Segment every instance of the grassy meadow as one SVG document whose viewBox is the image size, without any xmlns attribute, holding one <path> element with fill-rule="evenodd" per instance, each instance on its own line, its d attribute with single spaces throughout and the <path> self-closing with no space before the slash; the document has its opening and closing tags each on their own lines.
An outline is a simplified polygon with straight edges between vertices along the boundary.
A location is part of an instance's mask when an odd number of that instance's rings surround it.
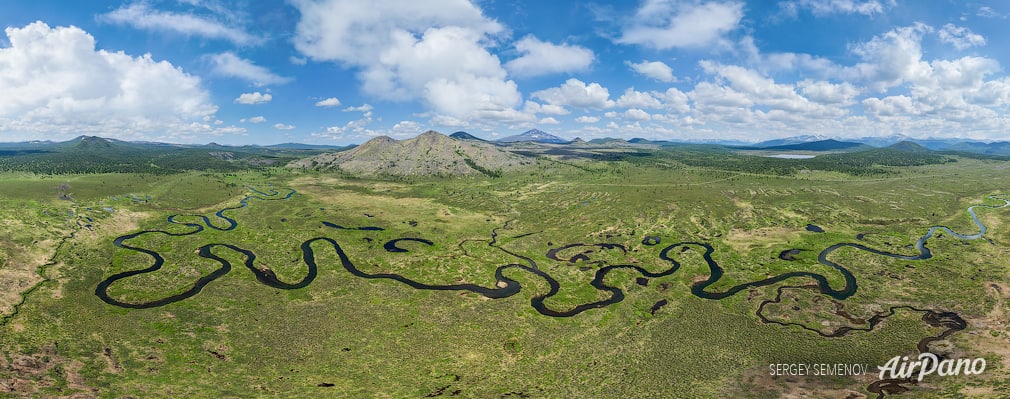
<svg viewBox="0 0 1010 399">
<path fill-rule="evenodd" d="M 357 268 L 368 273 L 393 273 L 431 285 L 470 283 L 494 288 L 496 268 L 529 260 L 560 283 L 560 290 L 544 304 L 559 311 L 610 297 L 588 284 L 602 265 L 633 264 L 655 272 L 670 266 L 658 256 L 664 247 L 679 242 L 708 242 L 726 275 L 708 290 L 718 291 L 794 270 L 820 273 L 838 290 L 844 283 L 840 273 L 817 262 L 817 253 L 834 243 L 855 242 L 888 252 L 915 255 L 911 245 L 933 225 L 945 225 L 961 233 L 977 232 L 965 209 L 974 204 L 1001 204 L 986 196 L 1010 192 L 1010 161 L 969 159 L 935 165 L 888 167 L 890 173 L 865 176 L 806 170 L 788 174 L 767 174 L 686 164 L 657 156 L 648 160 L 595 161 L 539 159 L 534 168 L 497 177 L 421 178 L 382 181 L 279 168 L 229 173 L 38 175 L 15 173 L 0 174 L 0 312 L 0 395 L 67 397 L 437 397 L 750 397 L 867 395 L 877 367 L 893 356 L 916 354 L 918 340 L 942 332 L 923 323 L 920 313 L 901 309 L 872 330 L 828 339 L 799 327 L 762 323 L 755 311 L 782 286 L 813 283 L 804 277 L 745 291 L 718 301 L 692 296 L 689 287 L 709 276 L 699 246 L 676 252 L 680 271 L 641 283 L 634 271 L 616 270 L 604 282 L 625 292 L 624 301 L 566 318 L 544 317 L 529 305 L 531 299 L 550 290 L 546 282 L 532 273 L 508 268 L 504 276 L 523 284 L 520 293 L 493 300 L 471 292 L 418 290 L 389 279 L 361 279 L 345 271 L 332 248 L 314 243 L 319 276 L 305 288 L 284 291 L 261 284 L 245 266 L 242 254 L 218 246 L 213 253 L 231 262 L 232 270 L 190 298 L 152 309 L 124 309 L 104 303 L 94 294 L 97 284 L 115 273 L 149 267 L 152 257 L 112 245 L 115 237 L 143 230 L 190 231 L 183 223 L 204 224 L 204 231 L 189 235 L 145 234 L 126 243 L 159 252 L 166 260 L 161 270 L 120 280 L 109 288 L 109 296 L 127 302 L 147 302 L 182 292 L 222 265 L 197 255 L 200 246 L 221 242 L 255 252 L 255 267 L 272 270 L 281 281 L 296 282 L 306 274 L 300 244 L 317 236 L 336 239 Z M 933 259 L 909 262 L 845 247 L 830 257 L 854 273 L 860 289 L 844 302 L 845 311 L 862 320 L 898 305 L 957 312 L 970 325 L 941 344 L 963 357 L 985 357 L 989 366 L 982 376 L 929 378 L 900 397 L 1010 396 L 1010 319 L 1006 299 L 1010 292 L 1010 210 L 978 209 L 989 230 L 984 240 L 964 241 L 941 234 L 928 242 Z M 843 326 L 862 327 L 836 314 L 824 294 L 796 288 L 765 308 L 764 317 L 827 331 Z M 856 363 L 869 365 L 871 374 L 854 377 L 770 377 L 769 363 Z M 237 204 L 252 191 L 297 192 L 287 200 L 251 198 L 247 207 L 223 212 L 239 224 L 233 231 L 208 228 L 199 216 L 206 216 L 216 227 L 228 224 L 214 213 Z M 622 244 L 628 252 L 580 246 L 559 254 L 567 259 L 581 252 L 589 259 L 571 264 L 547 258 L 547 250 L 573 244 Z M 429 239 L 434 245 L 401 242 L 407 253 L 386 252 L 384 242 L 402 237 Z M 346 227 L 380 227 L 384 230 L 346 230 L 325 226 L 323 221 Z M 777 258 L 780 251 L 801 249 L 793 262 Z M 644 245 L 645 235 L 661 237 L 660 245 Z M 807 223 L 824 228 L 823 234 L 805 230 Z"/>
</svg>

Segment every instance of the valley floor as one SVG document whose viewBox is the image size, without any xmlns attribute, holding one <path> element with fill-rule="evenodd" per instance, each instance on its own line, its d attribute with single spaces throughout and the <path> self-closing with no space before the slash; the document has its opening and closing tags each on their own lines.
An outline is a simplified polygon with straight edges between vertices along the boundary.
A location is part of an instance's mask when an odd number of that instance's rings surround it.
<svg viewBox="0 0 1010 399">
<path fill-rule="evenodd" d="M 1010 396 L 1010 208 L 974 208 L 988 230 L 981 239 L 965 240 L 940 230 L 928 242 L 931 259 L 901 259 L 847 246 L 830 253 L 829 260 L 843 267 L 859 285 L 850 295 L 825 295 L 846 288 L 846 273 L 818 261 L 822 249 L 849 242 L 887 254 L 916 255 L 915 241 L 935 225 L 968 235 L 979 232 L 966 210 L 973 205 L 1003 205 L 989 195 L 1010 194 L 1008 162 L 965 159 L 955 163 L 893 168 L 894 173 L 864 177 L 814 171 L 779 176 L 670 163 L 538 161 L 536 168 L 490 177 L 380 181 L 277 168 L 258 172 L 39 176 L 7 173 L 0 180 L 0 396 L 97 397 L 700 397 L 876 397 L 877 367 L 895 356 L 917 356 L 921 348 L 953 358 L 986 358 L 987 367 L 981 375 L 926 378 L 922 383 L 889 385 L 890 394 L 908 388 L 899 397 Z M 862 364 L 868 372 L 852 376 L 772 376 L 770 364 Z M 724 272 L 715 279 L 711 261 Z"/>
</svg>

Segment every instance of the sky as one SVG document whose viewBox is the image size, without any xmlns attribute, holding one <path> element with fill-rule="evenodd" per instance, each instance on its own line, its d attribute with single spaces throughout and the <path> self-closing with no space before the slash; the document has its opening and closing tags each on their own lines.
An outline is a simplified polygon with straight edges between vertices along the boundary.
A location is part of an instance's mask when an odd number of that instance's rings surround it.
<svg viewBox="0 0 1010 399">
<path fill-rule="evenodd" d="M 704 0 L 572 1 L 473 0 L 167 0 L 81 1 L 32 0 L 0 3 L 0 141 L 65 140 L 81 135 L 180 143 L 271 144 L 287 142 L 345 145 L 384 135 L 403 140 L 430 129 L 448 133 L 461 130 L 491 140 L 537 128 L 564 138 L 643 138 L 682 141 L 729 140 L 750 142 L 804 135 L 850 138 L 902 135 L 914 138 L 1010 139 L 1010 4 L 1004 1 L 800 0 L 763 1 Z"/>
</svg>

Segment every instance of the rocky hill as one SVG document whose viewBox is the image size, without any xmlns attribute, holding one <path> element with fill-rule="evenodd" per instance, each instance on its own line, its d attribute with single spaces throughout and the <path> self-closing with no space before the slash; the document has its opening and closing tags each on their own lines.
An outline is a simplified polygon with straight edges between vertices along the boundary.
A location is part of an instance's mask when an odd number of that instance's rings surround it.
<svg viewBox="0 0 1010 399">
<path fill-rule="evenodd" d="M 480 174 L 496 176 L 504 171 L 531 164 L 533 160 L 503 150 L 491 144 L 468 140 L 457 140 L 434 131 L 428 131 L 414 138 L 400 141 L 384 136 L 375 138 L 351 150 L 335 153 L 322 154 L 289 163 L 289 167 L 323 170 L 337 170 L 364 176 L 390 175 L 395 176 L 458 176 Z"/>
</svg>

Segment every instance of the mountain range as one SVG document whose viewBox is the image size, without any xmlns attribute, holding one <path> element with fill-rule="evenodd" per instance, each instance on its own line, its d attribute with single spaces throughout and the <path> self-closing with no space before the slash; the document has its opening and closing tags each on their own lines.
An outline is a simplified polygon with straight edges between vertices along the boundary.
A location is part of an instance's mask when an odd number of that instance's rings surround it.
<svg viewBox="0 0 1010 399">
<path fill-rule="evenodd" d="M 431 130 L 411 139 L 397 140 L 387 137 L 375 138 L 359 146 L 342 147 L 309 145 L 291 143 L 266 146 L 191 145 L 148 142 L 132 142 L 84 135 L 65 142 L 39 141 L 0 144 L 0 170 L 55 174 L 78 173 L 172 173 L 189 170 L 229 171 L 273 165 L 283 165 L 320 170 L 338 170 L 365 176 L 455 176 L 481 174 L 495 177 L 505 171 L 534 163 L 536 157 L 553 156 L 600 159 L 620 158 L 636 148 L 644 154 L 654 151 L 710 151 L 721 152 L 747 150 L 782 151 L 810 151 L 840 154 L 826 155 L 833 159 L 852 159 L 849 154 L 877 155 L 882 159 L 896 152 L 936 156 L 961 156 L 985 158 L 1010 156 L 1010 142 L 991 143 L 953 140 L 901 140 L 884 147 L 874 147 L 856 140 L 829 139 L 808 141 L 819 136 L 806 136 L 781 140 L 793 143 L 761 147 L 694 144 L 636 138 L 626 141 L 621 139 L 565 140 L 535 129 L 513 137 L 524 141 L 487 141 L 464 132 L 455 132 L 452 138 Z"/>
</svg>

